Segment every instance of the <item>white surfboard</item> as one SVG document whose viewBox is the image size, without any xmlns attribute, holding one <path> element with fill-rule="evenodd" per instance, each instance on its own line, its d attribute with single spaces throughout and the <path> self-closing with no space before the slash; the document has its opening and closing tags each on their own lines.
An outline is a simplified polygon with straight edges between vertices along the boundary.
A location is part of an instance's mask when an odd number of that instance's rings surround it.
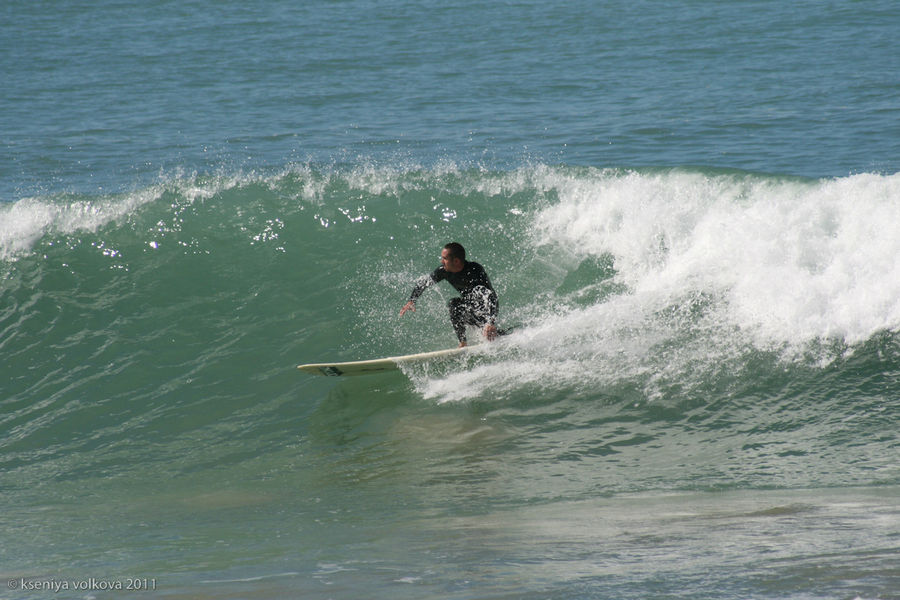
<svg viewBox="0 0 900 600">
<path fill-rule="evenodd" d="M 318 363 L 299 365 L 298 369 L 305 372 L 318 375 L 333 376 L 355 376 L 397 370 L 402 366 L 457 355 L 467 351 L 469 347 L 463 347 L 408 355 L 358 361 L 331 363 Z"/>
</svg>

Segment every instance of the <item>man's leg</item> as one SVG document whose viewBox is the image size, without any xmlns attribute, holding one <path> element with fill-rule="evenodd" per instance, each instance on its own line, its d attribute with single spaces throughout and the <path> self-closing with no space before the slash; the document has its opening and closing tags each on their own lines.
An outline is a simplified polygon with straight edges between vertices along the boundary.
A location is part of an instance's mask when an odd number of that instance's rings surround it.
<svg viewBox="0 0 900 600">
<path fill-rule="evenodd" d="M 459 297 L 451 299 L 448 304 L 452 324 L 461 345 L 465 345 L 467 341 L 466 334 L 466 326 L 485 327 L 490 325 L 490 329 L 485 331 L 486 336 L 490 341 L 496 337 L 496 329 L 494 322 L 497 309 L 496 296 L 486 288 L 477 287 L 472 294 L 465 297 Z"/>
<path fill-rule="evenodd" d="M 465 345 L 467 341 L 466 334 L 467 317 L 469 312 L 463 298 L 457 297 L 451 299 L 448 304 L 451 323 L 461 345 Z"/>
</svg>

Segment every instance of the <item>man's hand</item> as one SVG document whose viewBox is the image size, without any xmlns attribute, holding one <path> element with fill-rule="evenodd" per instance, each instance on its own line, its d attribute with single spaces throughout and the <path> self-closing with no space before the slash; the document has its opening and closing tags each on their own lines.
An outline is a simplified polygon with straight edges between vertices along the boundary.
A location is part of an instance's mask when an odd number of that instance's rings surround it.
<svg viewBox="0 0 900 600">
<path fill-rule="evenodd" d="M 411 310 L 415 313 L 415 305 L 414 301 L 408 301 L 401 309 L 399 315 L 400 316 L 404 315 L 407 311 Z"/>
<path fill-rule="evenodd" d="M 483 332 L 485 338 L 489 341 L 493 341 L 497 338 L 498 332 L 496 326 L 492 324 L 489 324 L 484 327 Z"/>
</svg>

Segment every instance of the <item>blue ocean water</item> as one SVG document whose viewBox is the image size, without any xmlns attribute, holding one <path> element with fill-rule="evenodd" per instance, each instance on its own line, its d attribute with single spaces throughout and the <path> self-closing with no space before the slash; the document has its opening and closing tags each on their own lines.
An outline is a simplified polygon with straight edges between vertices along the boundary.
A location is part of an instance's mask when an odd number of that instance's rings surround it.
<svg viewBox="0 0 900 600">
<path fill-rule="evenodd" d="M 669 598 L 900 599 L 900 134 L 900 19 L 893 2 L 500 2 L 125 2 L 48 2 L 6 2 L 0 9 L 0 577 L 0 598 Z M 441 245 L 459 240 L 490 273 L 513 334 L 456 359 L 353 380 L 314 377 L 296 371 L 297 363 L 366 358 L 444 348 L 456 343 L 445 314 L 450 287 L 428 290 L 414 313 L 397 317 L 416 277 L 436 267 Z"/>
</svg>

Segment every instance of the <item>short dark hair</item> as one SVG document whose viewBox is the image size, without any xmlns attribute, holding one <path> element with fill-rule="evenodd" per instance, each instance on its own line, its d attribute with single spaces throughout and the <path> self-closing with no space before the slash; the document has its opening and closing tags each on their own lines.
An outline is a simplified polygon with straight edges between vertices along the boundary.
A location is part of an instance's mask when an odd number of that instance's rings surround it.
<svg viewBox="0 0 900 600">
<path fill-rule="evenodd" d="M 466 252 L 464 248 L 461 244 L 456 242 L 452 242 L 445 245 L 444 249 L 448 250 L 449 257 L 453 258 L 457 258 L 465 262 Z"/>
</svg>

